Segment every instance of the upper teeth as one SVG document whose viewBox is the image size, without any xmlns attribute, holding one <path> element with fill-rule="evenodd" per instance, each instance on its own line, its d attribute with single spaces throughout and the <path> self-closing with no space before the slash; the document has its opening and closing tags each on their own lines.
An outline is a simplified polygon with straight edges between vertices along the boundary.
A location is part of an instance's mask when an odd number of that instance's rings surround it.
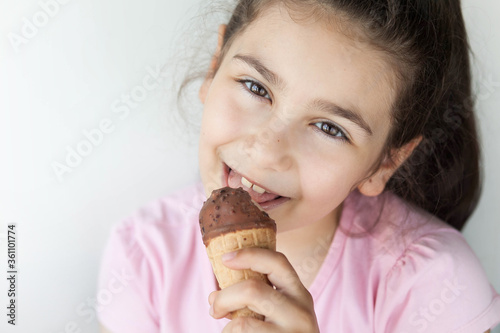
<svg viewBox="0 0 500 333">
<path fill-rule="evenodd" d="M 264 189 L 261 187 L 252 183 L 248 180 L 246 178 L 242 177 L 241 181 L 243 185 L 249 188 L 251 188 L 256 192 L 260 194 L 261 194 L 265 193 L 265 189 Z"/>
</svg>

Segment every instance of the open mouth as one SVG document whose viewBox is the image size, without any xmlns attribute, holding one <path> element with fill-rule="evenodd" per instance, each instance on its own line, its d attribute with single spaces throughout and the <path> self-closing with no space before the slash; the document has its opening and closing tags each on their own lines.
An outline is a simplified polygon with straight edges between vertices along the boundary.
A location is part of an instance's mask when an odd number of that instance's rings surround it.
<svg viewBox="0 0 500 333">
<path fill-rule="evenodd" d="M 240 187 L 249 193 L 253 201 L 257 203 L 266 211 L 277 207 L 289 200 L 291 198 L 282 196 L 276 193 L 274 193 L 259 184 L 257 184 L 251 180 L 248 179 L 231 168 L 225 164 L 224 166 L 223 184 L 232 188 L 236 188 Z"/>
</svg>

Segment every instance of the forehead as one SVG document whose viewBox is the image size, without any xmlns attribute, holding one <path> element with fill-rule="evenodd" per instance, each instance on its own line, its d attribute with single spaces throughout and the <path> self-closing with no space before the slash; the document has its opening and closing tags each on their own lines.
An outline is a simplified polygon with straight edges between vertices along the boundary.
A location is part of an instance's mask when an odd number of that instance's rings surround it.
<svg viewBox="0 0 500 333">
<path fill-rule="evenodd" d="M 297 98 L 325 98 L 347 108 L 359 110 L 372 122 L 387 128 L 390 117 L 390 111 L 396 96 L 396 79 L 395 71 L 388 60 L 388 56 L 372 47 L 360 38 L 355 38 L 355 33 L 346 34 L 340 27 L 347 28 L 346 23 L 326 24 L 322 21 L 316 21 L 311 17 L 306 20 L 294 21 L 284 6 L 275 5 L 268 8 L 235 39 L 224 60 L 229 61 L 237 54 L 249 54 L 262 60 L 265 65 L 285 81 L 287 91 Z"/>
</svg>

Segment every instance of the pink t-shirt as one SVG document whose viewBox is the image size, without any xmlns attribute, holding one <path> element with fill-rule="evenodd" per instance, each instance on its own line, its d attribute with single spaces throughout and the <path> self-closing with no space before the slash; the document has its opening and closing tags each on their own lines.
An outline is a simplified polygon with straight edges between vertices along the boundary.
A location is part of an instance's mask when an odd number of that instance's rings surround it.
<svg viewBox="0 0 500 333">
<path fill-rule="evenodd" d="M 308 258 L 297 269 L 306 272 L 321 264 L 317 275 L 309 290 L 314 299 L 316 312 L 321 332 L 468 332 L 483 332 L 500 322 L 500 297 L 489 283 L 482 267 L 461 234 L 425 212 L 411 207 L 394 195 L 387 192 L 375 198 L 368 198 L 354 191 L 345 201 L 339 227 L 331 244 L 318 239 L 317 257 Z M 97 295 L 99 320 L 106 327 L 115 333 L 140 332 L 221 332 L 228 319 L 216 320 L 209 316 L 208 294 L 216 289 L 216 284 L 199 231 L 198 213 L 205 198 L 200 184 L 157 201 L 141 210 L 132 217 L 114 227 L 103 258 Z M 323 263 L 318 259 L 327 253 Z"/>
</svg>

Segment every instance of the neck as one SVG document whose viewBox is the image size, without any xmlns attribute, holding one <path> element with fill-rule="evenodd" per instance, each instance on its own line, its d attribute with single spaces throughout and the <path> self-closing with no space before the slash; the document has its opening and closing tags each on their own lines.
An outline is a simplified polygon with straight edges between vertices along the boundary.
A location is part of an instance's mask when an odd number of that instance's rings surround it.
<svg viewBox="0 0 500 333">
<path fill-rule="evenodd" d="M 342 209 L 340 207 L 333 212 L 320 220 L 301 228 L 278 233 L 277 238 L 277 251 L 282 252 L 288 259 L 294 268 L 303 284 L 307 289 L 312 284 L 328 252 L 338 224 L 340 213 Z"/>
</svg>

